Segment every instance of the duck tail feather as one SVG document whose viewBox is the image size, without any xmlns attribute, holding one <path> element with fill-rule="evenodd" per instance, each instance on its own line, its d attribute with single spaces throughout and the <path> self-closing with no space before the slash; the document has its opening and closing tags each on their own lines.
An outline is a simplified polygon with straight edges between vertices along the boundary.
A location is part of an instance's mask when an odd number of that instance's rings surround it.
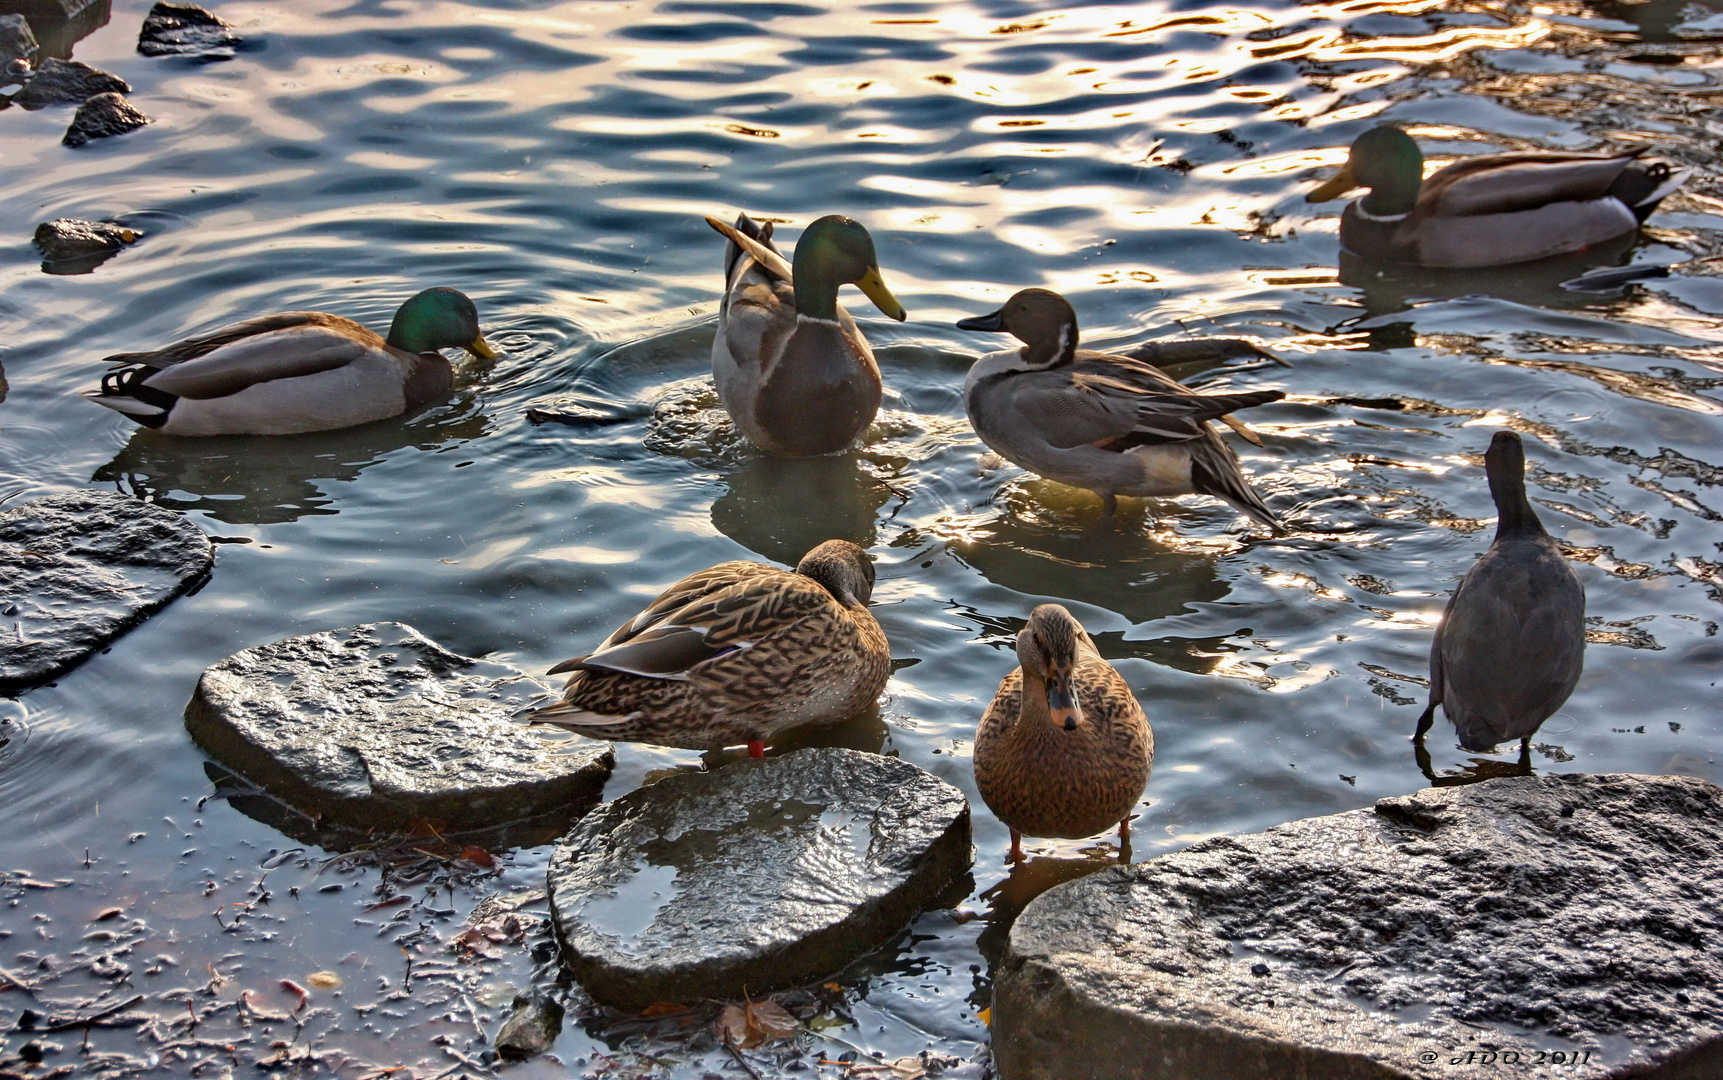
<svg viewBox="0 0 1723 1080">
<path fill-rule="evenodd" d="M 1196 492 L 1221 499 L 1251 519 L 1270 528 L 1277 536 L 1286 532 L 1284 525 L 1242 474 L 1236 456 L 1213 434 L 1191 453 L 1191 484 Z"/>
</svg>

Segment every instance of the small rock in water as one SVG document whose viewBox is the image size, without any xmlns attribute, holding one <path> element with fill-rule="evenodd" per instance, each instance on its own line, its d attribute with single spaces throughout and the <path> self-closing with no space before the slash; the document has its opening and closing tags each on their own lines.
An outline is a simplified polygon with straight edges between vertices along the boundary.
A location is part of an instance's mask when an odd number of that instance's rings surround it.
<svg viewBox="0 0 1723 1080">
<path fill-rule="evenodd" d="M 1379 800 L 1374 808 L 1291 822 L 1255 835 L 1215 838 L 1134 866 L 1105 870 L 1049 890 L 1028 905 L 1012 927 L 1005 956 L 994 969 L 993 1048 L 1001 1077 L 1125 1076 L 1162 1080 L 1201 1076 L 1245 1080 L 1348 1076 L 1431 1080 L 1493 1074 L 1477 1065 L 1507 1064 L 1501 1075 L 1597 1080 L 1723 1076 L 1723 901 L 1709 884 L 1723 877 L 1723 790 L 1695 777 L 1574 774 L 1500 779 Z"/>
<path fill-rule="evenodd" d="M 581 738 L 555 743 L 514 721 L 514 714 L 548 694 L 548 688 L 510 665 L 454 654 L 403 623 L 376 623 L 297 637 L 243 650 L 207 668 L 186 711 L 186 726 L 196 741 L 224 765 L 306 814 L 349 828 L 409 828 L 426 821 L 441 831 L 475 831 L 551 814 L 571 815 L 597 799 L 615 760 L 610 743 Z"/>
<path fill-rule="evenodd" d="M 15 60 L 29 61 L 38 51 L 38 43 L 25 17 L 21 14 L 0 15 L 0 68 L 9 65 Z"/>
<path fill-rule="evenodd" d="M 38 109 L 49 105 L 82 103 L 96 95 L 106 93 L 127 93 L 132 88 L 125 80 L 79 61 L 70 61 L 49 57 L 37 68 L 23 88 L 13 98 L 14 103 L 26 109 Z"/>
<path fill-rule="evenodd" d="M 120 93 L 108 92 L 92 96 L 80 106 L 62 141 L 68 147 L 78 147 L 93 139 L 123 134 L 151 123 L 150 119 L 133 106 Z"/>
<path fill-rule="evenodd" d="M 712 772 L 671 776 L 595 808 L 559 845 L 550 863 L 548 887 L 553 923 L 567 965 L 595 999 L 635 1011 L 656 1002 L 739 999 L 826 976 L 889 940 L 969 869 L 971 858 L 968 805 L 959 789 L 910 763 L 847 749 L 814 748 L 762 760 L 741 761 Z"/>
<path fill-rule="evenodd" d="M 512 1005 L 514 1011 L 501 1027 L 493 1043 L 498 1054 L 506 1060 L 520 1061 L 535 1057 L 545 1052 L 554 1042 L 561 1030 L 564 1018 L 564 1009 L 562 1005 L 540 992 L 533 991 L 515 995 Z"/>
<path fill-rule="evenodd" d="M 78 219 L 63 218 L 43 223 L 37 227 L 33 239 L 43 256 L 42 270 L 47 273 L 64 275 L 88 273 L 143 235 L 136 230 L 111 222 L 95 222 Z"/>
<path fill-rule="evenodd" d="M 142 25 L 137 50 L 147 56 L 177 55 L 197 55 L 209 59 L 230 59 L 242 42 L 230 24 L 197 5 L 157 2 Z"/>
<path fill-rule="evenodd" d="M 0 512 L 0 611 L 11 611 L 0 624 L 0 691 L 10 691 L 42 683 L 63 673 L 180 594 L 210 571 L 214 549 L 200 529 L 177 512 L 110 492 L 76 491 L 29 501 Z"/>
</svg>

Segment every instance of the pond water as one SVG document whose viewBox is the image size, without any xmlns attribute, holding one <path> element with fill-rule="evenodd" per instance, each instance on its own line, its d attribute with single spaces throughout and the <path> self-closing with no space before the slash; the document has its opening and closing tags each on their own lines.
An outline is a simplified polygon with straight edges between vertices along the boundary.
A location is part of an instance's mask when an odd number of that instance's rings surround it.
<svg viewBox="0 0 1723 1080">
<path fill-rule="evenodd" d="M 252 644 L 374 620 L 405 621 L 452 649 L 540 671 L 587 648 L 681 574 L 730 558 L 792 562 L 814 541 L 845 536 L 878 557 L 875 605 L 898 665 L 880 713 L 817 739 L 900 755 L 970 794 L 977 847 L 972 894 L 844 975 L 849 1014 L 821 1035 L 820 1052 L 973 1054 L 986 1040 L 987 967 L 1008 918 L 1038 888 L 1116 857 L 1112 843 L 1030 841 L 1032 862 L 1009 875 L 1006 830 L 974 796 L 969 741 L 1031 606 L 1056 599 L 1077 614 L 1139 695 L 1156 732 L 1157 764 L 1133 831 L 1134 859 L 1423 787 L 1408 737 L 1422 705 L 1430 630 L 1450 589 L 1491 537 L 1481 453 L 1499 426 L 1525 434 L 1531 495 L 1586 585 L 1592 634 L 1584 680 L 1536 739 L 1537 771 L 1684 773 L 1723 781 L 1716 756 L 1723 614 L 1723 177 L 1713 156 L 1723 131 L 1723 5 L 1383 2 L 1094 5 L 1032 2 L 223 3 L 250 46 L 221 64 L 135 54 L 144 0 L 123 0 L 73 55 L 127 79 L 151 127 L 73 151 L 59 145 L 70 109 L 0 111 L 0 370 L 0 493 L 15 500 L 95 485 L 181 508 L 223 543 L 212 580 L 56 683 L 1 703 L 0 804 L 12 826 L 0 841 L 0 964 L 15 974 L 75 965 L 95 913 L 122 905 L 134 974 L 102 1001 L 226 979 L 216 1003 L 250 987 L 264 1012 L 294 1006 L 278 981 L 333 970 L 346 984 L 297 1035 L 215 1014 L 198 1031 L 236 1054 L 99 1030 L 91 1041 L 113 1071 L 182 1073 L 201 1054 L 249 1076 L 257 1059 L 315 1048 L 340 1076 L 403 1063 L 424 1077 L 474 1056 L 539 958 L 504 941 L 468 996 L 403 995 L 402 962 L 430 971 L 481 896 L 542 889 L 547 844 L 507 851 L 496 875 L 455 875 L 408 907 L 367 910 L 392 888 L 378 867 L 312 850 L 216 791 L 181 714 L 203 667 Z M 1283 389 L 1289 398 L 1248 414 L 1266 446 L 1237 445 L 1247 472 L 1294 532 L 1265 540 L 1215 500 L 1131 501 L 1110 521 L 1092 496 L 1041 482 L 989 457 L 965 422 L 959 394 L 968 361 L 1003 341 L 952 327 L 1031 284 L 1064 291 L 1096 347 L 1205 335 L 1244 335 L 1287 360 L 1174 372 L 1205 389 Z M 450 402 L 405 420 L 301 438 L 172 441 L 81 399 L 102 358 L 268 311 L 319 308 L 383 328 L 404 296 L 433 284 L 468 292 L 502 361 L 468 374 Z M 1697 172 L 1633 243 L 1549 267 L 1404 279 L 1336 266 L 1337 207 L 1302 201 L 1359 131 L 1383 119 L 1407 123 L 1434 159 L 1513 148 L 1601 149 L 1644 144 Z M 718 409 L 707 366 L 723 244 L 701 218 L 745 211 L 776 220 L 783 240 L 829 211 L 867 224 L 908 322 L 885 321 L 852 289 L 844 297 L 879 352 L 888 398 L 858 451 L 812 462 L 761 459 L 741 445 Z M 618 1036 L 579 1012 L 533 1075 L 701 1075 L 729 1059 Z M 56 216 L 117 219 L 144 230 L 143 241 L 85 276 L 44 275 L 27 236 Z M 1605 295 L 1556 288 L 1592 265 L 1681 263 L 1672 276 Z M 624 743 L 608 797 L 702 755 Z M 1489 768 L 1460 750 L 1440 720 L 1430 747 L 1443 774 Z M 75 972 L 44 993 L 72 1003 L 108 984 Z M 607 423 L 533 422 L 527 410 L 594 411 Z M 50 1065 L 77 1061 L 77 1033 L 50 1037 Z M 178 999 L 149 999 L 164 1026 Z M 0 995 L 7 1026 L 24 1002 Z"/>
</svg>

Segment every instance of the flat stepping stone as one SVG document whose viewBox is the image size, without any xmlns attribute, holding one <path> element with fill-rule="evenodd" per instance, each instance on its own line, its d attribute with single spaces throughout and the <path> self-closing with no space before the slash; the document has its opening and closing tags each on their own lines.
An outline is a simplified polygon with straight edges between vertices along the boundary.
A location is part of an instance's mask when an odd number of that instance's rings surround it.
<svg viewBox="0 0 1723 1080">
<path fill-rule="evenodd" d="M 673 775 L 594 809 L 557 847 L 547 876 L 550 906 L 565 965 L 596 999 L 634 1011 L 653 1003 L 741 997 L 813 981 L 886 943 L 970 867 L 970 810 L 960 790 L 907 762 L 846 749 L 816 747 L 769 759 L 741 761 L 713 772 Z"/>
<path fill-rule="evenodd" d="M 993 1048 L 1000 1077 L 1287 1078 L 1444 1078 L 1491 1075 L 1582 1080 L 1723 1076 L 1723 893 L 1723 790 L 1697 778 L 1619 775 L 1515 777 L 1380 800 L 1373 809 L 1297 821 L 1256 835 L 1214 839 L 1145 863 L 1100 872 L 1050 890 L 1023 910 L 995 978 Z"/>
<path fill-rule="evenodd" d="M 40 498 L 0 511 L 0 691 L 15 691 L 45 682 L 72 668 L 201 580 L 213 566 L 214 550 L 206 535 L 183 514 L 116 493 L 84 490 Z"/>
<path fill-rule="evenodd" d="M 185 714 L 193 738 L 224 766 L 319 822 L 357 828 L 407 829 L 427 823 L 441 831 L 474 832 L 595 803 L 615 761 L 610 743 L 587 739 L 549 741 L 512 719 L 528 703 L 549 693 L 548 688 L 512 666 L 457 655 L 402 623 L 383 622 L 296 637 L 237 652 L 205 670 Z"/>
</svg>

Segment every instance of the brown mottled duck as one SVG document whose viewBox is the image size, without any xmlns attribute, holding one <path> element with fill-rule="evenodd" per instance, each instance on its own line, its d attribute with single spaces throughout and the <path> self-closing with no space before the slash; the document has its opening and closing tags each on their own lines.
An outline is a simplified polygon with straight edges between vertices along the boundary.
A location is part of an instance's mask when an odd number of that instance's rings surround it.
<svg viewBox="0 0 1723 1080">
<path fill-rule="evenodd" d="M 880 696 L 891 662 L 887 640 L 867 606 L 876 577 L 869 555 L 854 543 L 831 539 L 810 550 L 792 571 L 749 561 L 726 562 L 683 578 L 607 638 L 593 653 L 558 664 L 549 673 L 571 672 L 560 703 L 534 712 L 531 720 L 570 728 L 590 737 L 705 750 L 746 743 L 752 756 L 762 757 L 765 741 L 794 727 L 838 723 L 863 711 Z"/>
<path fill-rule="evenodd" d="M 1016 642 L 1021 666 L 1007 675 L 977 728 L 973 758 L 977 786 L 985 803 L 1011 830 L 1011 860 L 1022 861 L 1021 835 L 1074 839 L 1091 836 L 1118 824 L 1122 842 L 1128 838 L 1128 818 L 1149 780 L 1154 751 L 1153 734 L 1140 706 L 1120 674 L 1102 657 L 1080 623 L 1060 604 L 1036 606 Z"/>
</svg>

